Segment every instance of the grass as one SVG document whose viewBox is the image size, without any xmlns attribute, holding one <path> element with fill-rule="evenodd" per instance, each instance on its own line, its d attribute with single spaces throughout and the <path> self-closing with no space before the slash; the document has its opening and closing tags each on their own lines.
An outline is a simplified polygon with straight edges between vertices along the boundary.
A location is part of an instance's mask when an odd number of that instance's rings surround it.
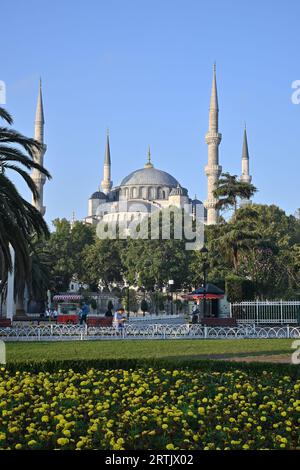
<svg viewBox="0 0 300 470">
<path fill-rule="evenodd" d="M 181 359 L 194 360 L 209 358 L 240 358 L 248 356 L 263 356 L 290 355 L 292 351 L 291 346 L 293 341 L 286 339 L 246 339 L 234 340 L 148 340 L 78 341 L 38 342 L 7 342 L 7 362 L 11 363 L 27 361 L 102 359 L 142 359 L 149 358 L 175 360 Z"/>
</svg>

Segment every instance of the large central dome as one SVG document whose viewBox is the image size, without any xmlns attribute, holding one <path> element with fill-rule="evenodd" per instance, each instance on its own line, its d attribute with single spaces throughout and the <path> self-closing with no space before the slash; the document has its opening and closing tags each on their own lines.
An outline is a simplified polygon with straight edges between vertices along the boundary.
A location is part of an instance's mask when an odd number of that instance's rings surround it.
<svg viewBox="0 0 300 470">
<path fill-rule="evenodd" d="M 171 187 L 177 187 L 179 183 L 175 178 L 168 173 L 158 169 L 151 167 L 147 167 L 145 168 L 139 169 L 131 173 L 122 180 L 121 186 L 134 185 L 159 185 Z"/>
</svg>

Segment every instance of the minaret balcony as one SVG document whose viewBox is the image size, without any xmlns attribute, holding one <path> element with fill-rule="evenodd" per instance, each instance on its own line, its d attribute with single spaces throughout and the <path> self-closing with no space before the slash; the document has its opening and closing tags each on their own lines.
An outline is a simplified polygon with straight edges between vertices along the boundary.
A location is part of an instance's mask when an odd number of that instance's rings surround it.
<svg viewBox="0 0 300 470">
<path fill-rule="evenodd" d="M 206 165 L 205 168 L 205 172 L 206 176 L 212 176 L 219 177 L 222 171 L 222 166 L 218 165 Z"/>
<path fill-rule="evenodd" d="M 209 199 L 204 202 L 204 205 L 206 209 L 216 209 L 217 203 L 218 203 L 218 199 Z"/>
<path fill-rule="evenodd" d="M 209 145 L 213 144 L 214 145 L 219 145 L 222 139 L 222 135 L 221 133 L 213 132 L 209 131 L 205 136 L 206 143 Z"/>
</svg>

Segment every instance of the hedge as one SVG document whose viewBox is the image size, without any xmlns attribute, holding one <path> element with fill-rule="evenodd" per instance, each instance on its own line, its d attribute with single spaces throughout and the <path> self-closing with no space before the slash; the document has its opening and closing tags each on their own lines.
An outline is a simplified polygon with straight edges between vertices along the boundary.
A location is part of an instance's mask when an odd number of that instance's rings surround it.
<svg viewBox="0 0 300 470">
<path fill-rule="evenodd" d="M 201 360 L 197 361 L 193 360 L 181 359 L 173 360 L 148 358 L 150 359 L 98 359 L 84 360 L 38 361 L 7 362 L 6 368 L 12 372 L 21 371 L 27 371 L 35 373 L 43 371 L 48 372 L 52 372 L 71 369 L 78 372 L 85 372 L 88 368 L 93 368 L 101 370 L 108 369 L 123 369 L 152 368 L 160 369 L 165 368 L 171 369 L 184 368 L 192 370 L 199 370 L 215 372 L 224 372 L 238 369 L 256 374 L 260 374 L 265 371 L 283 375 L 288 375 L 296 379 L 300 377 L 300 367 L 297 365 L 253 362 L 249 363 L 214 360 Z"/>
</svg>

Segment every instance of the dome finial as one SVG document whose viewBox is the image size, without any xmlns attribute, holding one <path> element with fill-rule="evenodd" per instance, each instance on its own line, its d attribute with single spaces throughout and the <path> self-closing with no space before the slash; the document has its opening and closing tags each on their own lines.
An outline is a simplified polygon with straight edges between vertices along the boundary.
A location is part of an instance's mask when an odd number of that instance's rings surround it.
<svg viewBox="0 0 300 470">
<path fill-rule="evenodd" d="M 151 161 L 151 156 L 150 145 L 148 148 L 147 162 L 144 167 L 147 168 L 153 168 L 153 165 Z"/>
</svg>

